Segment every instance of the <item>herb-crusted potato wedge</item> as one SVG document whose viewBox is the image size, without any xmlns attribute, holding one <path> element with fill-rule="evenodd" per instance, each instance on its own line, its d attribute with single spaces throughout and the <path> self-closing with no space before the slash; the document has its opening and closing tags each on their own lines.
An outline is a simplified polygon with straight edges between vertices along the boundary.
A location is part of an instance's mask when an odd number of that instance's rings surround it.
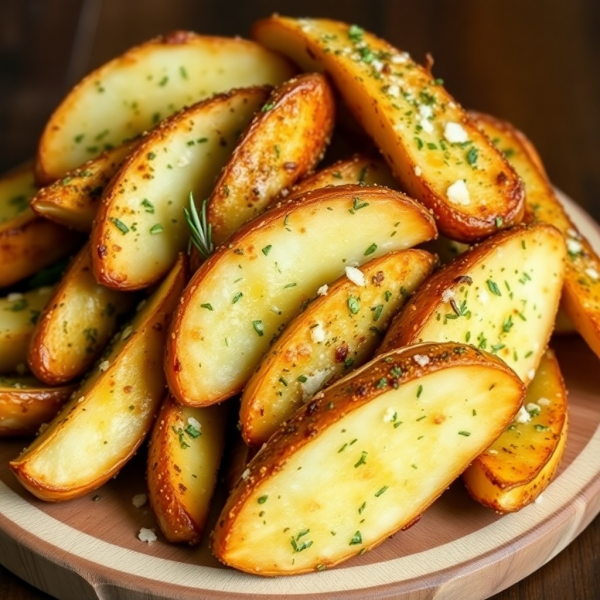
<svg viewBox="0 0 600 600">
<path fill-rule="evenodd" d="M 138 299 L 136 295 L 109 289 L 97 283 L 91 271 L 90 245 L 86 244 L 70 264 L 41 314 L 32 333 L 28 353 L 28 363 L 33 373 L 43 382 L 54 385 L 66 382 L 83 375 L 96 361 L 115 332 L 121 319 L 132 309 Z"/>
<path fill-rule="evenodd" d="M 477 121 L 486 133 L 508 157 L 523 180 L 526 188 L 526 210 L 524 220 L 531 223 L 548 223 L 558 228 L 565 237 L 567 245 L 567 255 L 565 276 L 561 306 L 576 329 L 596 355 L 600 357 L 600 259 L 589 242 L 581 233 L 565 211 L 543 169 L 540 165 L 539 157 L 523 133 L 517 130 L 508 123 L 486 115 L 477 114 Z"/>
<path fill-rule="evenodd" d="M 28 348 L 33 331 L 42 311 L 51 297 L 53 291 L 51 287 L 44 286 L 24 293 L 14 292 L 0 299 L 0 373 L 8 373 L 26 370 Z"/>
<path fill-rule="evenodd" d="M 0 376 L 0 437 L 33 436 L 43 424 L 54 418 L 75 388 L 75 385 L 67 385 L 56 387 L 49 387 L 29 375 L 19 376 L 12 375 L 10 376 Z"/>
<path fill-rule="evenodd" d="M 0 287 L 9 286 L 33 274 L 71 252 L 81 241 L 78 235 L 35 214 L 30 207 L 30 202 L 37 190 L 30 165 L 25 165 L 0 177 Z"/>
<path fill-rule="evenodd" d="M 503 361 L 465 344 L 420 344 L 381 356 L 315 397 L 274 434 L 256 456 L 224 506 L 213 535 L 213 551 L 223 563 L 248 572 L 263 575 L 295 574 L 324 569 L 375 547 L 391 535 L 412 524 L 483 449 L 500 434 L 520 408 L 525 386 Z"/>
<path fill-rule="evenodd" d="M 216 183 L 209 200 L 208 217 L 211 224 L 214 243 L 218 245 L 223 242 L 244 223 L 261 212 L 284 189 L 312 170 L 323 156 L 331 135 L 335 118 L 335 103 L 330 85 L 323 75 L 314 73 L 302 75 L 287 82 L 275 90 L 262 109 L 254 118 L 235 148 L 232 155 Z"/>
<path fill-rule="evenodd" d="M 517 511 L 536 499 L 549 484 L 561 460 L 566 442 L 568 425 L 567 410 L 567 394 L 556 357 L 550 349 L 542 359 L 535 376 L 529 385 L 523 406 L 512 424 L 490 447 L 483 452 L 463 474 L 463 479 L 469 492 L 473 498 L 501 513 Z"/>
<path fill-rule="evenodd" d="M 342 159 L 327 167 L 301 180 L 288 191 L 288 198 L 299 195 L 311 190 L 333 185 L 359 184 L 364 185 L 381 185 L 397 190 L 398 185 L 386 163 L 379 159 L 364 155 L 356 155 L 348 159 Z"/>
<path fill-rule="evenodd" d="M 564 240 L 559 231 L 550 225 L 541 224 L 533 226 L 521 226 L 500 232 L 464 253 L 433 275 L 415 294 L 391 325 L 379 351 L 385 352 L 398 347 L 424 341 L 452 341 L 469 343 L 500 356 L 527 383 L 532 380 L 539 362 L 546 348 L 556 316 L 563 282 L 566 250 Z"/>
<path fill-rule="evenodd" d="M 171 392 L 181 403 L 194 406 L 208 405 L 225 399 L 241 390 L 262 356 L 285 325 L 317 291 L 322 285 L 331 283 L 344 273 L 345 267 L 360 264 L 389 252 L 413 246 L 436 236 L 435 223 L 427 210 L 418 203 L 404 195 L 385 188 L 354 186 L 340 186 L 317 190 L 273 208 L 243 226 L 227 244 L 219 248 L 195 273 L 186 289 L 174 319 L 167 347 L 165 367 Z"/>
<path fill-rule="evenodd" d="M 188 244 L 189 234 L 183 211 L 191 191 L 198 200 L 207 197 L 220 170 L 230 156 L 239 135 L 268 96 L 269 89 L 265 87 L 239 89 L 218 95 L 187 108 L 167 119 L 145 137 L 126 161 L 105 192 L 91 235 L 93 270 L 99 283 L 115 289 L 130 290 L 145 288 L 160 280 L 170 269 L 178 254 Z"/>
<path fill-rule="evenodd" d="M 262 44 L 289 57 L 306 70 L 324 70 L 329 74 L 351 112 L 378 146 L 405 191 L 422 202 L 434 212 L 439 230 L 450 238 L 467 242 L 486 237 L 498 229 L 519 222 L 523 214 L 524 192 L 519 178 L 511 166 L 428 69 L 417 64 L 409 56 L 382 40 L 354 25 L 323 19 L 297 19 L 274 16 L 254 24 L 253 37 Z"/>
<path fill-rule="evenodd" d="M 168 276 L 126 328 L 118 335 L 105 359 L 100 362 L 46 429 L 10 465 L 21 484 L 39 499 L 50 501 L 60 501 L 78 497 L 100 486 L 116 474 L 133 455 L 151 429 L 155 416 L 165 392 L 165 379 L 161 364 L 169 319 L 178 302 L 187 278 L 186 260 L 181 256 Z"/>
<path fill-rule="evenodd" d="M 166 539 L 172 542 L 185 542 L 193 545 L 199 542 L 204 529 L 217 479 L 217 474 L 224 448 L 228 408 L 225 404 L 202 408 L 183 407 L 168 395 L 162 405 L 152 432 L 149 447 L 147 477 L 150 504 Z"/>
<path fill-rule="evenodd" d="M 127 141 L 116 147 L 105 151 L 100 155 L 89 160 L 80 167 L 68 172 L 65 176 L 49 185 L 40 189 L 31 200 L 31 207 L 39 215 L 63 225 L 85 232 L 90 230 L 99 205 L 99 201 L 104 189 L 132 150 L 139 143 L 138 139 Z"/>
<path fill-rule="evenodd" d="M 252 42 L 238 38 L 228 38 L 201 36 L 191 32 L 175 31 L 130 49 L 92 72 L 71 90 L 49 119 L 40 140 L 35 164 L 36 180 L 42 185 L 49 184 L 103 151 L 153 127 L 161 120 L 184 106 L 193 104 L 216 93 L 226 92 L 232 88 L 266 84 L 277 85 L 290 78 L 296 72 L 285 59 Z"/>
<path fill-rule="evenodd" d="M 321 295 L 290 323 L 262 360 L 246 386 L 241 399 L 240 419 L 242 434 L 248 444 L 258 446 L 265 442 L 280 424 L 324 386 L 370 359 L 390 321 L 406 300 L 429 275 L 435 264 L 435 258 L 425 251 L 411 249 L 387 254 L 367 263 L 360 269 L 347 266 L 345 275 L 328 288 L 320 290 Z"/>
</svg>

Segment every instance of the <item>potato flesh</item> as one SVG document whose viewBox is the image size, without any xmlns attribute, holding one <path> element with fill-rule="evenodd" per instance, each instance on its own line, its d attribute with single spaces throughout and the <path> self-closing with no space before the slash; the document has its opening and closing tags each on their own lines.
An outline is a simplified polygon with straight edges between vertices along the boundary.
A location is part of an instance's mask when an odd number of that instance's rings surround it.
<svg viewBox="0 0 600 600">
<path fill-rule="evenodd" d="M 452 341 L 470 343 L 503 359 L 526 384 L 532 380 L 551 333 L 559 302 L 564 272 L 565 245 L 561 235 L 554 227 L 542 226 L 515 229 L 501 238 L 491 238 L 450 264 L 423 287 L 389 329 L 380 349 L 382 353 L 396 347 L 422 341 Z M 419 302 L 429 302 L 426 312 L 419 313 Z"/>
<path fill-rule="evenodd" d="M 398 253 L 391 253 L 367 263 L 360 269 L 367 285 L 361 287 L 344 276 L 330 288 L 324 296 L 315 300 L 291 323 L 262 360 L 244 390 L 241 400 L 240 421 L 244 438 L 249 445 L 261 445 L 293 411 L 331 381 L 340 377 L 350 369 L 360 366 L 372 356 L 389 322 L 406 300 L 430 273 L 434 265 L 434 257 L 420 250 L 408 250 Z M 357 307 L 350 311 L 349 306 L 354 301 L 358 302 Z"/>
<path fill-rule="evenodd" d="M 173 324 L 166 365 L 170 389 L 180 402 L 194 406 L 214 403 L 240 391 L 272 340 L 284 325 L 300 310 L 302 303 L 314 296 L 321 285 L 335 281 L 349 265 L 360 264 L 391 251 L 411 247 L 435 235 L 435 228 L 427 212 L 406 197 L 383 189 L 348 186 L 328 190 L 310 200 L 303 198 L 268 213 L 253 221 L 197 271 L 187 288 Z"/>
<path fill-rule="evenodd" d="M 132 308 L 138 296 L 109 289 L 98 284 L 91 271 L 90 246 L 86 244 L 68 268 L 39 319 L 33 332 L 28 354 L 28 364 L 39 379 L 49 384 L 63 383 L 84 374 L 98 358 L 114 333 L 118 324 L 118 320 Z"/>
<path fill-rule="evenodd" d="M 499 221 L 505 226 L 519 222 L 522 216 L 524 193 L 520 180 L 512 168 L 429 71 L 416 63 L 405 53 L 357 27 L 324 19 L 292 19 L 275 15 L 254 25 L 253 37 L 267 47 L 283 53 L 308 70 L 324 70 L 329 73 L 346 104 L 359 122 L 380 148 L 384 157 L 407 192 L 433 210 L 441 233 L 459 241 L 472 241 L 494 233 Z M 459 135 L 448 133 L 448 124 L 459 130 Z M 459 185 L 461 193 L 455 193 Z"/>
<path fill-rule="evenodd" d="M 214 547 L 218 557 L 227 564 L 250 572 L 267 575 L 305 572 L 334 564 L 372 547 L 411 522 L 436 498 L 494 436 L 498 425 L 509 422 L 518 407 L 520 395 L 511 375 L 477 367 L 466 367 L 428 374 L 377 396 L 323 429 L 298 450 L 291 449 L 282 462 L 246 496 L 241 506 L 236 505 L 222 530 L 218 529 Z"/>
<path fill-rule="evenodd" d="M 105 194 L 100 212 L 92 232 L 93 262 L 95 276 L 99 282 L 109 287 L 126 290 L 139 289 L 149 286 L 162 278 L 172 265 L 178 253 L 186 247 L 189 237 L 189 230 L 182 210 L 189 205 L 189 195 L 192 191 L 197 202 L 207 197 L 212 189 L 215 177 L 230 155 L 239 135 L 267 97 L 266 88 L 249 88 L 239 90 L 190 107 L 147 136 L 130 157 Z"/>
<path fill-rule="evenodd" d="M 171 273 L 129 325 L 118 336 L 106 359 L 99 363 L 61 412 L 35 440 L 10 466 L 24 486 L 39 498 L 46 500 L 65 500 L 80 496 L 106 482 L 133 454 L 150 428 L 156 411 L 164 394 L 165 380 L 161 365 L 168 319 L 177 303 L 185 282 L 185 264 L 181 259 Z"/>
<path fill-rule="evenodd" d="M 14 293 L 0 299 L 0 373 L 9 373 L 26 367 L 28 346 L 37 320 L 50 298 L 53 291 L 51 287 L 44 287 L 23 293 Z"/>
<path fill-rule="evenodd" d="M 67 96 L 49 120 L 43 133 L 38 151 L 36 170 L 39 181 L 46 184 L 61 177 L 111 145 L 119 145 L 125 140 L 151 128 L 161 120 L 184 106 L 193 104 L 216 93 L 239 87 L 264 84 L 278 84 L 289 78 L 295 71 L 284 60 L 251 42 L 235 38 L 204 37 L 182 32 L 176 32 L 170 36 L 153 40 L 131 50 L 104 65 L 84 78 Z"/>
<path fill-rule="evenodd" d="M 27 215 L 31 216 L 30 200 L 37 191 L 37 187 L 34 182 L 33 173 L 30 165 L 25 165 L 7 174 L 0 178 L 0 231 L 7 226 L 12 226 L 17 218 L 23 216 Z"/>
</svg>

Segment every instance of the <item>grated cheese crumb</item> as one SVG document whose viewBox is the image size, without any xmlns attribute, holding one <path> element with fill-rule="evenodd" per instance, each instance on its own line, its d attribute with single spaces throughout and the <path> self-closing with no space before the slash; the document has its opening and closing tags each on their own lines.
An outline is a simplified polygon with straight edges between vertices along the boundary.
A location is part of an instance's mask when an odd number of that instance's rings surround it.
<svg viewBox="0 0 600 600">
<path fill-rule="evenodd" d="M 249 476 L 250 474 L 250 470 L 251 469 L 247 468 L 242 472 L 241 477 L 242 480 L 246 480 Z"/>
<path fill-rule="evenodd" d="M 537 401 L 537 404 L 541 406 L 549 406 L 551 403 L 549 399 L 544 397 L 540 397 Z"/>
<path fill-rule="evenodd" d="M 396 415 L 396 411 L 391 407 L 388 407 L 383 417 L 383 422 L 388 423 L 394 421 Z"/>
<path fill-rule="evenodd" d="M 460 123 L 452 122 L 447 122 L 444 129 L 444 136 L 446 140 L 450 143 L 464 143 L 470 140 L 466 131 Z"/>
<path fill-rule="evenodd" d="M 497 455 L 498 453 L 499 452 L 495 449 L 491 448 L 487 450 L 487 453 L 493 455 Z"/>
<path fill-rule="evenodd" d="M 525 407 L 521 406 L 521 407 L 515 418 L 515 422 L 525 424 L 523 423 L 527 423 L 531 421 L 531 415 L 527 411 Z"/>
<path fill-rule="evenodd" d="M 99 365 L 99 370 L 100 372 L 104 372 L 109 368 L 109 364 L 110 364 L 108 360 L 103 360 Z"/>
<path fill-rule="evenodd" d="M 321 323 L 317 323 L 316 326 L 312 327 L 310 331 L 311 340 L 316 343 L 322 343 L 326 338 L 326 332 Z"/>
<path fill-rule="evenodd" d="M 314 372 L 315 373 L 308 376 L 305 382 L 301 383 L 302 397 L 303 401 L 306 402 L 312 398 L 316 392 L 317 392 L 324 386 L 330 375 L 332 369 L 325 369 Z"/>
<path fill-rule="evenodd" d="M 125 340 L 128 338 L 129 338 L 133 331 L 133 329 L 131 326 L 127 326 L 123 331 L 121 334 L 121 340 Z"/>
<path fill-rule="evenodd" d="M 528 413 L 532 416 L 536 416 L 537 415 L 541 412 L 541 408 L 538 404 L 531 402 L 526 405 L 526 409 Z"/>
<path fill-rule="evenodd" d="M 147 502 L 147 495 L 143 493 L 135 495 L 132 499 L 132 503 L 134 507 L 139 508 L 143 507 Z"/>
<path fill-rule="evenodd" d="M 414 168 L 414 174 L 418 177 L 420 177 L 422 173 L 422 170 L 420 166 L 418 165 L 417 164 Z"/>
<path fill-rule="evenodd" d="M 455 294 L 453 290 L 450 288 L 446 288 L 442 294 L 442 301 L 446 303 L 455 298 Z"/>
<path fill-rule="evenodd" d="M 157 537 L 154 530 L 152 529 L 142 527 L 138 535 L 138 539 L 141 541 L 149 544 L 156 541 Z"/>
<path fill-rule="evenodd" d="M 327 295 L 329 289 L 327 284 L 325 284 L 318 288 L 317 293 L 318 296 L 323 296 Z"/>
<path fill-rule="evenodd" d="M 187 420 L 188 425 L 189 425 L 199 432 L 201 432 L 202 427 L 200 422 L 197 419 L 192 416 L 190 416 Z"/>
<path fill-rule="evenodd" d="M 428 364 L 430 363 L 430 358 L 426 355 L 415 354 L 413 358 L 414 360 L 419 366 L 424 367 Z"/>
<path fill-rule="evenodd" d="M 572 239 L 568 239 L 567 242 L 567 249 L 569 253 L 574 255 L 577 254 L 581 253 L 583 248 L 581 243 L 579 241 Z"/>
<path fill-rule="evenodd" d="M 387 90 L 387 94 L 393 97 L 399 97 L 400 93 L 400 88 L 397 84 L 393 84 L 388 86 Z"/>
<path fill-rule="evenodd" d="M 366 286 L 366 281 L 363 273 L 357 268 L 352 266 L 345 267 L 345 273 L 348 279 L 355 284 L 362 287 Z"/>
<path fill-rule="evenodd" d="M 450 201 L 456 204 L 465 205 L 470 204 L 470 195 L 468 189 L 464 180 L 459 179 L 448 187 L 447 192 L 447 196 Z"/>
<path fill-rule="evenodd" d="M 533 368 L 529 370 L 527 375 L 530 381 L 534 379 L 535 375 L 535 368 L 534 370 Z"/>
<path fill-rule="evenodd" d="M 13 302 L 21 299 L 24 297 L 22 293 L 14 292 L 9 294 L 8 294 L 6 298 L 8 302 Z"/>
<path fill-rule="evenodd" d="M 596 282 L 600 277 L 599 272 L 595 269 L 590 267 L 585 270 L 585 274 L 591 279 Z"/>
</svg>

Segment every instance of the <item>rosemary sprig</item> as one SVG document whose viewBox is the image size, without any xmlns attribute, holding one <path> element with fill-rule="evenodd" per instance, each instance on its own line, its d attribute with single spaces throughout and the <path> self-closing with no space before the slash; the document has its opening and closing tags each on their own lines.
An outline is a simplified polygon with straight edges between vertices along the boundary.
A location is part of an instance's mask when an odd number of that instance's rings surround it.
<svg viewBox="0 0 600 600">
<path fill-rule="evenodd" d="M 196 247 L 200 254 L 204 259 L 208 258 L 215 248 L 212 239 L 212 227 L 207 218 L 207 208 L 208 200 L 206 199 L 202 202 L 201 213 L 199 216 L 194 200 L 193 193 L 189 193 L 189 210 L 185 207 L 183 208 L 186 221 L 190 231 L 190 238 L 188 246 L 188 254 L 190 253 L 192 244 Z"/>
</svg>

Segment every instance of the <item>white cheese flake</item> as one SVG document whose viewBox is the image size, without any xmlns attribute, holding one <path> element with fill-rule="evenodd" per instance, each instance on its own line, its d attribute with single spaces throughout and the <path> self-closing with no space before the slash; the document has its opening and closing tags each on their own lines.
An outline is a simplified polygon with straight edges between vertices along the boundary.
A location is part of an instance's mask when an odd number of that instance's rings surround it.
<svg viewBox="0 0 600 600">
<path fill-rule="evenodd" d="M 568 239 L 567 242 L 567 249 L 569 253 L 570 254 L 574 255 L 579 254 L 581 253 L 583 248 L 582 244 L 578 241 L 573 239 Z"/>
<path fill-rule="evenodd" d="M 132 499 L 132 503 L 135 508 L 140 508 L 147 504 L 147 495 L 144 493 L 139 493 L 141 494 L 136 494 Z"/>
<path fill-rule="evenodd" d="M 307 376 L 305 381 L 301 383 L 302 395 L 303 402 L 306 402 L 312 398 L 324 385 L 329 378 L 332 369 L 323 369 Z"/>
<path fill-rule="evenodd" d="M 311 340 L 316 343 L 321 343 L 325 341 L 326 337 L 326 333 L 324 328 L 321 323 L 317 323 L 315 326 L 311 327 L 310 332 Z"/>
<path fill-rule="evenodd" d="M 526 408 L 527 412 L 533 417 L 539 415 L 541 411 L 541 407 L 537 404 L 532 402 L 527 404 L 525 408 Z"/>
<path fill-rule="evenodd" d="M 101 362 L 98 367 L 100 372 L 104 372 L 108 369 L 110 364 L 108 360 L 105 360 Z"/>
<path fill-rule="evenodd" d="M 409 59 L 410 57 L 408 53 L 401 53 L 397 54 L 393 54 L 390 58 L 390 62 L 394 64 L 401 64 L 406 63 Z"/>
<path fill-rule="evenodd" d="M 525 407 L 521 406 L 518 413 L 517 414 L 514 419 L 516 423 L 520 423 L 522 424 L 527 423 L 531 421 L 531 416 Z"/>
<path fill-rule="evenodd" d="M 414 174 L 418 177 L 420 177 L 422 173 L 422 170 L 420 166 L 418 165 L 417 164 L 414 168 Z"/>
<path fill-rule="evenodd" d="M 469 192 L 465 182 L 463 179 L 459 179 L 449 186 L 447 190 L 447 196 L 449 200 L 453 203 L 461 205 L 469 205 L 471 200 Z"/>
<path fill-rule="evenodd" d="M 450 288 L 448 288 L 443 291 L 442 296 L 442 301 L 446 303 L 455 298 L 455 294 L 453 290 Z"/>
<path fill-rule="evenodd" d="M 433 125 L 428 119 L 424 118 L 422 118 L 419 124 L 424 132 L 427 133 L 433 133 L 434 129 Z"/>
<path fill-rule="evenodd" d="M 202 427 L 201 424 L 197 419 L 192 416 L 190 416 L 187 420 L 188 425 L 192 427 L 201 434 Z"/>
<path fill-rule="evenodd" d="M 242 480 L 246 480 L 249 476 L 250 474 L 250 470 L 251 469 L 247 468 L 242 472 L 241 477 Z"/>
<path fill-rule="evenodd" d="M 498 453 L 497 449 L 489 448 L 486 452 L 491 455 L 497 455 Z"/>
<path fill-rule="evenodd" d="M 13 302 L 24 298 L 23 293 L 14 292 L 13 293 L 9 293 L 6 298 L 8 302 Z"/>
<path fill-rule="evenodd" d="M 396 416 L 396 412 L 392 407 L 388 407 L 383 417 L 383 422 L 388 423 L 394 421 Z"/>
<path fill-rule="evenodd" d="M 478 300 L 479 298 L 480 303 L 484 305 L 488 303 L 489 299 L 489 295 L 485 290 L 481 290 L 478 295 Z"/>
<path fill-rule="evenodd" d="M 464 143 L 470 140 L 469 139 L 467 132 L 460 123 L 452 122 L 446 122 L 444 129 L 444 136 L 446 140 L 450 143 Z"/>
<path fill-rule="evenodd" d="M 400 93 L 400 88 L 397 84 L 392 84 L 387 87 L 387 94 L 390 96 L 395 97 L 399 97 Z"/>
<path fill-rule="evenodd" d="M 541 406 L 548 406 L 552 403 L 551 402 L 548 398 L 544 397 L 540 397 L 537 401 L 537 404 Z"/>
<path fill-rule="evenodd" d="M 154 530 L 152 529 L 142 527 L 139 532 L 138 539 L 141 541 L 149 544 L 156 541 L 157 537 Z"/>
<path fill-rule="evenodd" d="M 367 284 L 363 273 L 358 268 L 351 266 L 347 266 L 345 270 L 346 277 L 353 283 L 358 286 L 363 287 Z"/>
<path fill-rule="evenodd" d="M 127 326 L 123 331 L 121 334 L 121 340 L 125 340 L 129 338 L 131 335 L 133 331 L 133 330 L 132 326 Z"/>
<path fill-rule="evenodd" d="M 329 287 L 326 283 L 318 288 L 317 293 L 318 296 L 323 296 L 327 295 Z"/>
<path fill-rule="evenodd" d="M 430 359 L 427 355 L 423 355 L 417 354 L 413 356 L 413 359 L 419 366 L 424 367 L 428 364 L 430 363 Z"/>
<path fill-rule="evenodd" d="M 599 272 L 595 269 L 590 267 L 585 270 L 585 274 L 591 279 L 594 281 L 598 281 L 600 277 Z"/>
<path fill-rule="evenodd" d="M 534 379 L 535 375 L 535 369 L 531 368 L 533 369 L 530 369 L 527 375 L 530 381 Z"/>
</svg>

